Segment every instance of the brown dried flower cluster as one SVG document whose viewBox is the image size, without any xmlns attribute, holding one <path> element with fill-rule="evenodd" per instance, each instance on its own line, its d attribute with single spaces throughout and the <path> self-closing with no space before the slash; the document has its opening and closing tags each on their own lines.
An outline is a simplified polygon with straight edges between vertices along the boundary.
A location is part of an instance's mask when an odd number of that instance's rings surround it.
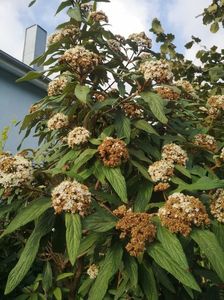
<svg viewBox="0 0 224 300">
<path fill-rule="evenodd" d="M 212 201 L 210 207 L 211 213 L 219 222 L 224 223 L 224 189 L 218 189 L 212 197 Z"/>
<path fill-rule="evenodd" d="M 151 48 L 152 46 L 152 40 L 148 38 L 148 36 L 144 33 L 146 32 L 141 32 L 139 33 L 134 33 L 130 35 L 129 35 L 128 39 L 129 39 L 134 42 L 138 44 L 140 47 L 144 47 Z"/>
<path fill-rule="evenodd" d="M 0 186 L 1 186 L 5 189 L 10 189 L 16 187 L 20 187 L 31 183 L 33 179 L 33 169 L 31 161 L 30 161 L 21 155 L 17 154 L 18 155 L 13 156 L 7 153 L 4 153 L 0 154 Z"/>
<path fill-rule="evenodd" d="M 48 40 L 48 44 L 49 46 L 55 43 L 60 42 L 66 37 L 72 38 L 73 39 L 77 39 L 80 35 L 80 29 L 76 26 L 72 24 L 68 25 L 67 25 L 60 30 L 56 32 L 49 36 Z"/>
<path fill-rule="evenodd" d="M 212 96 L 208 99 L 207 104 L 208 107 L 207 112 L 209 115 L 215 118 L 217 117 L 221 110 L 224 110 L 224 96 L 222 95 L 215 95 L 213 96 Z"/>
<path fill-rule="evenodd" d="M 90 15 L 91 19 L 92 19 L 96 22 L 100 22 L 102 21 L 108 23 L 108 18 L 104 12 L 102 11 L 94 11 L 93 13 L 92 11 Z"/>
<path fill-rule="evenodd" d="M 173 175 L 174 171 L 174 166 L 172 162 L 164 160 L 154 162 L 152 165 L 149 166 L 148 171 L 149 175 L 150 175 L 153 182 L 166 182 L 170 180 Z"/>
<path fill-rule="evenodd" d="M 34 104 L 29 108 L 29 113 L 31 114 L 39 110 L 41 105 L 38 103 Z"/>
<path fill-rule="evenodd" d="M 163 191 L 167 190 L 170 186 L 170 184 L 166 182 L 165 183 L 163 182 L 159 182 L 158 184 L 154 186 L 154 191 L 157 192 Z"/>
<path fill-rule="evenodd" d="M 185 166 L 188 159 L 187 153 L 178 145 L 174 143 L 170 143 L 163 146 L 162 151 L 162 159 L 165 160 L 172 162 L 173 164 L 177 164 Z"/>
<path fill-rule="evenodd" d="M 74 146 L 86 143 L 89 140 L 90 136 L 90 132 L 86 129 L 83 127 L 76 127 L 71 131 L 69 132 L 67 142 L 69 146 L 69 147 L 73 148 Z"/>
<path fill-rule="evenodd" d="M 63 128 L 68 126 L 69 124 L 68 116 L 67 116 L 62 113 L 58 113 L 53 116 L 53 117 L 48 120 L 47 125 L 47 126 L 49 130 L 55 130 Z"/>
<path fill-rule="evenodd" d="M 81 184 L 75 180 L 71 181 L 66 180 L 62 182 L 52 190 L 52 205 L 56 213 L 60 214 L 63 211 L 74 213 L 78 213 L 82 216 L 86 215 L 88 212 L 89 207 L 91 202 L 91 194 L 89 191 L 88 187 L 82 184 Z"/>
<path fill-rule="evenodd" d="M 51 81 L 48 85 L 48 96 L 56 96 L 62 94 L 68 83 L 68 78 L 66 76 L 62 75 L 57 78 Z"/>
<path fill-rule="evenodd" d="M 205 208 L 201 201 L 199 199 L 192 196 L 186 195 L 182 193 L 174 193 L 168 197 L 168 199 L 163 207 L 159 209 L 158 214 L 159 217 L 163 226 L 167 227 L 171 232 L 176 233 L 180 233 L 185 236 L 189 235 L 192 229 L 192 226 L 196 226 L 198 227 L 207 225 L 211 224 L 209 218 Z"/>
<path fill-rule="evenodd" d="M 141 64 L 140 63 L 139 71 L 143 74 L 146 81 L 151 80 L 153 80 L 157 82 L 158 83 L 167 83 L 172 79 L 173 75 L 170 66 L 168 62 L 164 60 L 149 60 L 151 61 L 146 61 Z"/>
<path fill-rule="evenodd" d="M 107 99 L 107 94 L 106 93 L 96 92 L 93 94 L 93 97 L 97 100 L 95 101 L 101 102 L 105 101 L 106 97 Z"/>
<path fill-rule="evenodd" d="M 196 145 L 208 150 L 208 151 L 215 152 L 217 149 L 217 143 L 214 137 L 206 134 L 198 134 L 194 136 L 194 141 L 192 142 Z"/>
<path fill-rule="evenodd" d="M 224 110 L 224 96 L 222 95 L 215 95 L 213 96 L 212 96 L 208 99 L 207 104 L 212 107 L 219 109 Z"/>
<path fill-rule="evenodd" d="M 129 210 L 126 210 L 122 205 L 121 209 L 114 210 L 115 215 L 122 218 L 116 223 L 116 229 L 121 231 L 120 238 L 123 239 L 127 237 L 129 238 L 129 242 L 126 246 L 126 249 L 131 256 L 138 256 L 144 252 L 146 243 L 150 243 L 154 241 L 156 234 L 156 227 L 151 221 L 151 216 L 147 213 L 135 213 Z M 122 213 L 123 210 L 123 215 Z"/>
<path fill-rule="evenodd" d="M 180 94 L 174 91 L 175 90 L 169 87 L 163 86 L 159 86 L 161 87 L 156 87 L 155 90 L 161 97 L 161 98 L 166 99 L 173 101 L 177 101 L 180 97 Z"/>
<path fill-rule="evenodd" d="M 97 265 L 93 264 L 87 269 L 87 274 L 89 275 L 90 279 L 95 279 L 97 276 L 99 272 L 99 269 Z"/>
<path fill-rule="evenodd" d="M 137 118 L 143 118 L 144 116 L 144 112 L 142 108 L 137 104 L 133 102 L 126 102 L 122 104 L 122 108 L 124 111 L 126 116 L 132 119 Z"/>
<path fill-rule="evenodd" d="M 115 139 L 111 137 L 108 137 L 104 139 L 104 141 L 98 146 L 98 151 L 105 166 L 112 167 L 116 167 L 121 165 L 122 163 L 127 161 L 129 157 L 128 151 L 126 147 L 126 144 L 121 140 L 117 138 Z"/>
<path fill-rule="evenodd" d="M 195 92 L 194 88 L 193 87 L 189 81 L 185 80 L 179 80 L 175 82 L 175 85 L 179 87 L 182 87 L 185 92 L 189 94 L 191 94 Z"/>
<path fill-rule="evenodd" d="M 119 52 L 121 47 L 121 46 L 120 42 L 114 39 L 111 39 L 107 40 L 108 47 L 113 51 L 115 52 Z"/>
<path fill-rule="evenodd" d="M 76 46 L 76 47 L 66 50 L 64 54 L 59 58 L 59 63 L 66 63 L 69 67 L 73 71 L 81 75 L 87 74 L 93 71 L 94 68 L 99 64 L 100 60 L 99 56 L 96 54 L 88 50 L 81 46 Z"/>
</svg>

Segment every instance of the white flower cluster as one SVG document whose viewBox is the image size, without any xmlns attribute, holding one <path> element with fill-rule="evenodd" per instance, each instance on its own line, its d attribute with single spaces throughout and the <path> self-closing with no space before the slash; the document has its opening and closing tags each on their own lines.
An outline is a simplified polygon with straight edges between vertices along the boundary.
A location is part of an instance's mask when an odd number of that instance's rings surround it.
<svg viewBox="0 0 224 300">
<path fill-rule="evenodd" d="M 224 223 L 224 189 L 218 189 L 212 197 L 213 200 L 212 201 L 210 207 L 211 213 L 219 222 Z"/>
<path fill-rule="evenodd" d="M 190 233 L 192 229 L 192 225 L 198 226 L 205 225 L 209 225 L 210 223 L 209 217 L 203 204 L 199 199 L 192 196 L 186 195 L 182 193 L 175 193 L 170 195 L 164 206 L 159 209 L 158 214 L 159 217 L 163 226 L 165 226 L 172 232 L 178 233 L 179 232 L 186 236 Z"/>
<path fill-rule="evenodd" d="M 84 216 L 88 211 L 91 201 L 91 194 L 89 191 L 88 187 L 82 184 L 81 184 L 75 180 L 71 182 L 67 180 L 62 182 L 52 190 L 52 205 L 55 211 L 55 213 L 60 213 L 63 211 L 74 213 L 78 213 L 82 216 Z"/>
<path fill-rule="evenodd" d="M 108 18 L 104 12 L 102 11 L 93 11 L 93 13 L 92 11 L 90 15 L 91 19 L 92 19 L 96 22 L 100 22 L 102 21 L 108 23 Z"/>
<path fill-rule="evenodd" d="M 134 33 L 130 35 L 129 35 L 128 39 L 129 39 L 134 42 L 138 44 L 140 46 L 144 47 L 151 48 L 152 44 L 151 38 L 150 40 L 145 33 L 146 32 L 141 32 L 139 33 Z"/>
<path fill-rule="evenodd" d="M 18 154 L 14 156 L 7 154 L 4 153 L 0 155 L 0 185 L 4 187 L 6 189 L 8 189 L 16 187 L 20 187 L 26 184 L 30 184 L 32 182 L 33 178 L 33 172 L 32 163 L 28 160 L 22 156 Z"/>
<path fill-rule="evenodd" d="M 140 63 L 139 71 L 143 74 L 146 81 L 151 80 L 153 80 L 157 82 L 158 83 L 166 83 L 170 81 L 172 79 L 173 75 L 170 66 L 168 62 L 164 60 L 149 60 L 151 61 L 146 61 L 141 64 Z"/>
<path fill-rule="evenodd" d="M 220 154 L 220 159 L 224 160 L 224 147 L 223 147 Z"/>
<path fill-rule="evenodd" d="M 191 94 L 195 92 L 193 87 L 189 81 L 185 80 L 181 80 L 183 79 L 177 81 L 176 80 L 175 85 L 183 88 L 187 93 Z"/>
<path fill-rule="evenodd" d="M 162 151 L 162 159 L 165 160 L 169 161 L 174 164 L 176 163 L 177 164 L 185 166 L 188 158 L 187 153 L 178 145 L 174 143 L 170 143 L 163 146 Z"/>
<path fill-rule="evenodd" d="M 150 175 L 153 182 L 165 182 L 169 181 L 172 176 L 174 172 L 174 166 L 172 162 L 170 161 L 162 160 L 154 162 L 152 165 L 149 166 L 148 171 L 149 175 Z"/>
<path fill-rule="evenodd" d="M 68 83 L 68 78 L 66 76 L 62 75 L 52 80 L 48 85 L 48 96 L 56 96 L 62 94 L 64 90 Z"/>
<path fill-rule="evenodd" d="M 213 136 L 205 134 L 198 134 L 194 136 L 194 142 L 192 142 L 196 145 L 206 149 L 209 151 L 215 152 L 217 149 L 217 144 L 215 138 Z"/>
<path fill-rule="evenodd" d="M 76 144 L 77 145 L 83 144 L 87 142 L 90 136 L 90 132 L 86 129 L 83 127 L 76 127 L 71 131 L 69 132 L 68 136 L 68 140 L 67 140 L 69 147 L 73 148 Z"/>
<path fill-rule="evenodd" d="M 73 39 L 75 39 L 79 37 L 80 33 L 80 29 L 76 26 L 72 24 L 68 25 L 65 26 L 65 27 L 49 36 L 48 41 L 48 46 L 49 46 L 55 43 L 62 41 L 65 37 L 69 37 Z"/>
<path fill-rule="evenodd" d="M 92 264 L 87 270 L 87 274 L 89 275 L 90 279 L 95 279 L 97 276 L 99 272 L 99 270 L 98 266 L 97 266 L 94 264 Z"/>
<path fill-rule="evenodd" d="M 80 6 L 81 10 L 86 11 L 84 12 L 88 12 L 92 10 L 93 9 L 93 5 L 92 4 L 82 3 Z"/>
<path fill-rule="evenodd" d="M 59 63 L 65 63 L 74 71 L 79 74 L 84 74 L 89 73 L 93 71 L 94 67 L 98 65 L 100 61 L 100 59 L 98 55 L 88 50 L 81 46 L 77 46 L 69 49 L 64 52 L 64 53 L 59 59 Z"/>
<path fill-rule="evenodd" d="M 53 116 L 53 117 L 48 120 L 47 125 L 48 129 L 51 130 L 55 130 L 63 128 L 68 126 L 69 123 L 68 116 L 67 116 L 62 113 L 58 113 Z"/>
</svg>

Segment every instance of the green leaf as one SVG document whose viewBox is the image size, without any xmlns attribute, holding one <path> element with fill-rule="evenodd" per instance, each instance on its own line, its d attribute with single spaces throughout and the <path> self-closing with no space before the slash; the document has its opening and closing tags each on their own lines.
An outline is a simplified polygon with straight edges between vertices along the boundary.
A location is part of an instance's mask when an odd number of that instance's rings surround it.
<svg viewBox="0 0 224 300">
<path fill-rule="evenodd" d="M 143 120 L 138 120 L 134 122 L 133 125 L 137 128 L 142 130 L 150 134 L 154 134 L 158 136 L 158 133 L 156 131 L 147 121 Z"/>
<path fill-rule="evenodd" d="M 187 270 L 183 268 L 175 261 L 172 258 L 169 254 L 160 243 L 154 243 L 154 244 L 150 246 L 147 250 L 149 255 L 154 259 L 156 263 L 164 269 L 171 274 L 179 281 L 183 284 L 197 291 L 201 291 L 200 288 L 191 273 Z"/>
<path fill-rule="evenodd" d="M 43 279 L 42 283 L 44 291 L 47 292 L 52 286 L 52 271 L 51 266 L 49 262 L 50 261 L 47 261 L 44 269 L 43 275 Z"/>
<path fill-rule="evenodd" d="M 20 78 L 16 80 L 17 83 L 21 83 L 20 82 L 32 80 L 40 78 L 45 73 L 43 72 L 31 71 L 27 73 L 27 74 Z"/>
<path fill-rule="evenodd" d="M 98 150 L 96 149 L 87 149 L 81 153 L 75 160 L 74 163 L 74 167 L 72 167 L 71 171 L 75 172 L 79 171 L 77 170 L 93 157 Z"/>
<path fill-rule="evenodd" d="M 174 261 L 176 261 L 184 270 L 185 268 L 187 273 L 189 269 L 189 268 L 187 260 L 181 244 L 176 235 L 172 233 L 167 229 L 159 224 L 159 222 L 156 222 L 157 226 L 157 238 L 161 243 L 164 249 L 167 251 Z"/>
<path fill-rule="evenodd" d="M 127 195 L 127 191 L 125 179 L 121 172 L 120 168 L 110 168 L 104 167 L 103 170 L 104 174 L 106 178 L 109 182 L 115 191 L 123 202 L 126 203 L 128 202 Z"/>
<path fill-rule="evenodd" d="M 38 0 L 33 0 L 29 3 L 28 7 L 30 7 L 35 4 L 35 2 Z"/>
<path fill-rule="evenodd" d="M 151 268 L 147 265 L 141 265 L 140 270 L 140 284 L 147 300 L 158 300 L 159 298 L 158 294 L 155 280 L 153 272 Z"/>
<path fill-rule="evenodd" d="M 131 161 L 132 165 L 134 165 L 143 176 L 145 178 L 150 181 L 150 177 L 148 172 L 146 168 L 136 161 L 132 160 Z"/>
<path fill-rule="evenodd" d="M 41 198 L 32 202 L 26 207 L 20 210 L 19 212 L 16 216 L 11 222 L 5 230 L 0 237 L 2 237 L 13 232 L 22 226 L 36 219 L 41 215 L 49 208 L 51 207 L 51 203 L 48 198 Z"/>
<path fill-rule="evenodd" d="M 111 213 L 102 207 L 97 204 L 98 203 L 93 203 L 97 212 L 93 213 L 85 218 L 83 222 L 84 228 L 89 230 L 87 231 L 105 232 L 115 227 L 117 220 L 117 218 Z"/>
<path fill-rule="evenodd" d="M 16 211 L 22 203 L 22 202 L 17 200 L 17 201 L 10 203 L 12 204 L 6 205 L 2 205 L 0 208 L 0 217 L 1 219 L 4 215 L 13 211 Z"/>
<path fill-rule="evenodd" d="M 166 116 L 165 117 L 164 106 L 164 102 L 162 98 L 158 95 L 154 93 L 150 92 L 142 92 L 140 95 L 143 99 L 149 106 L 153 114 L 161 123 L 166 124 L 167 124 L 168 120 Z"/>
<path fill-rule="evenodd" d="M 80 216 L 77 214 L 66 213 L 65 216 L 66 236 L 66 243 L 68 255 L 70 261 L 72 265 L 74 265 L 77 257 L 80 243 L 82 233 Z"/>
<path fill-rule="evenodd" d="M 211 232 L 207 230 L 195 229 L 194 229 L 191 234 L 191 238 L 197 243 L 201 250 L 206 256 L 210 262 L 213 268 L 216 272 L 222 281 L 224 281 L 224 253 L 222 249 L 217 240 L 216 236 Z"/>
<path fill-rule="evenodd" d="M 56 300 L 62 300 L 62 293 L 60 288 L 58 287 L 56 287 L 53 292 L 53 294 Z"/>
<path fill-rule="evenodd" d="M 87 103 L 88 99 L 88 95 L 90 91 L 90 87 L 81 85 L 79 84 L 77 84 L 75 88 L 75 95 L 78 99 L 79 100 L 83 103 Z"/>
<path fill-rule="evenodd" d="M 69 0 L 61 2 L 61 4 L 59 5 L 57 10 L 55 14 L 56 15 L 66 7 L 71 5 L 71 1 Z"/>
<path fill-rule="evenodd" d="M 156 265 L 155 260 L 152 265 L 153 270 L 158 282 L 160 283 L 168 290 L 172 293 L 175 293 L 175 289 L 171 280 L 168 275 L 168 273 L 157 264 Z"/>
<path fill-rule="evenodd" d="M 224 77 L 224 69 L 222 65 L 217 65 L 209 69 L 209 75 L 211 79 L 212 82 L 215 82 Z"/>
<path fill-rule="evenodd" d="M 70 150 L 69 152 L 64 155 L 63 156 L 57 163 L 55 167 L 56 168 L 60 169 L 61 168 L 69 161 L 72 160 L 74 161 L 81 152 L 81 150 L 77 151 L 73 150 Z"/>
<path fill-rule="evenodd" d="M 112 248 L 109 248 L 105 258 L 103 262 L 100 266 L 99 274 L 98 275 L 93 285 L 90 290 L 88 300 L 101 300 L 105 299 L 104 297 L 107 291 L 110 279 L 112 278 L 119 268 L 121 263 L 123 251 L 121 245 L 119 244 L 113 244 Z"/>
<path fill-rule="evenodd" d="M 115 120 L 115 128 L 117 133 L 117 137 L 120 138 L 125 138 L 125 142 L 128 144 L 130 141 L 131 128 L 131 124 L 130 119 L 126 117 L 122 114 L 117 113 Z"/>
<path fill-rule="evenodd" d="M 149 202 L 150 202 L 153 190 L 153 184 L 149 182 L 148 182 L 146 183 L 145 183 L 139 188 L 136 199 L 134 203 L 134 211 L 139 212 L 144 212 Z"/>
<path fill-rule="evenodd" d="M 81 22 L 82 21 L 81 12 L 80 14 L 80 9 L 77 7 L 73 8 L 69 8 L 67 12 L 68 16 L 73 19 L 74 19 L 78 22 Z"/>
<path fill-rule="evenodd" d="M 125 88 L 125 84 L 121 81 L 119 79 L 118 84 L 118 89 L 121 96 L 124 97 L 125 95 L 125 91 L 126 93 Z"/>
<path fill-rule="evenodd" d="M 68 273 L 63 273 L 58 275 L 56 279 L 56 281 L 59 281 L 70 277 L 74 276 L 74 273 L 70 272 L 66 272 Z"/>
<path fill-rule="evenodd" d="M 212 230 L 216 236 L 220 245 L 224 251 L 224 224 L 220 223 L 221 222 L 215 221 L 213 219 L 212 224 Z"/>
<path fill-rule="evenodd" d="M 190 41 L 192 42 L 189 42 L 184 45 L 186 49 L 188 49 L 192 48 L 192 47 L 194 43 L 194 41 Z"/>
<path fill-rule="evenodd" d="M 138 264 L 135 258 L 130 256 L 131 255 L 126 255 L 124 260 L 125 268 L 129 277 L 130 281 L 131 287 L 136 288 L 137 288 L 138 284 Z"/>
<path fill-rule="evenodd" d="M 45 235 L 52 229 L 53 225 L 54 217 L 53 213 L 50 211 L 48 212 L 47 212 L 38 220 L 34 230 L 28 239 L 18 261 L 16 265 L 11 271 L 8 277 L 8 278 L 5 290 L 5 294 L 9 294 L 22 280 L 25 276 L 29 270 L 33 263 L 37 254 L 39 247 L 40 239 Z"/>
<path fill-rule="evenodd" d="M 179 171 L 181 173 L 187 177 L 191 179 L 191 175 L 189 171 L 190 170 L 185 169 L 187 168 L 181 165 L 175 165 L 175 169 Z"/>
<path fill-rule="evenodd" d="M 99 239 L 101 235 L 98 233 L 92 233 L 82 239 L 80 245 L 78 253 L 78 255 L 82 255 L 86 253 Z"/>
<path fill-rule="evenodd" d="M 211 26 L 210 25 L 210 30 L 212 33 L 216 33 L 219 29 L 219 25 L 218 22 L 213 22 Z"/>
<path fill-rule="evenodd" d="M 163 33 L 164 31 L 159 20 L 156 18 L 154 18 L 152 22 L 152 29 L 154 33 L 159 34 Z"/>
</svg>

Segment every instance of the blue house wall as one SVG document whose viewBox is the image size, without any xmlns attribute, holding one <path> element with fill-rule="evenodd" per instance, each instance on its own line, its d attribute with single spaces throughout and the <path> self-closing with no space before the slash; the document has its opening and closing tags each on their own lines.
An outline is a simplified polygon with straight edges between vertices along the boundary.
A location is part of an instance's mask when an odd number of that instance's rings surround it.
<svg viewBox="0 0 224 300">
<path fill-rule="evenodd" d="M 42 98 L 46 96 L 46 90 L 47 82 L 45 81 L 39 83 L 31 82 L 16 83 L 15 81 L 20 77 L 25 74 L 32 69 L 29 67 L 15 60 L 14 64 L 18 64 L 17 68 L 20 63 L 23 74 L 19 76 L 13 73 L 10 69 L 10 67 L 8 71 L 7 69 L 0 60 L 0 133 L 5 126 L 10 126 L 13 120 L 22 121 L 26 114 L 28 114 L 30 106 Z M 13 125 L 9 133 L 9 137 L 6 143 L 5 151 L 9 151 L 13 153 L 16 153 L 18 145 L 19 145 L 25 133 L 26 132 L 19 133 L 19 129 L 20 125 L 16 126 Z M 27 148 L 36 147 L 37 143 L 36 139 L 31 136 L 26 139 L 23 143 L 22 149 Z"/>
</svg>

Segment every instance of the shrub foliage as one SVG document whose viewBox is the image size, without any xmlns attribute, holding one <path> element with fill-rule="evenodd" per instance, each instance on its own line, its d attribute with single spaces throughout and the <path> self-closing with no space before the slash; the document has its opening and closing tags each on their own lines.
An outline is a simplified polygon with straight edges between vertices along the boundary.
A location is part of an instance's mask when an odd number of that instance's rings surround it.
<svg viewBox="0 0 224 300">
<path fill-rule="evenodd" d="M 59 25 L 56 32 L 50 37 L 47 51 L 34 62 L 47 68 L 43 73 L 31 72 L 18 81 L 30 80 L 43 76 L 54 76 L 48 87 L 48 95 L 32 106 L 29 113 L 22 122 L 21 129 L 27 137 L 33 128 L 40 145 L 36 150 L 25 149 L 14 156 L 4 151 L 0 156 L 0 169 L 1 203 L 0 207 L 2 252 L 0 262 L 1 286 L 4 290 L 4 299 L 84 299 L 95 300 L 108 299 L 221 299 L 223 292 L 224 270 L 224 235 L 223 231 L 224 215 L 224 145 L 222 120 L 224 107 L 223 85 L 224 73 L 222 62 L 223 50 L 219 52 L 215 46 L 208 50 L 201 50 L 196 54 L 201 63 L 198 67 L 175 51 L 173 34 L 166 34 L 158 19 L 153 20 L 151 30 L 160 46 L 159 52 L 152 51 L 152 42 L 145 33 L 135 33 L 126 38 L 111 32 L 106 14 L 96 8 L 98 3 L 107 1 L 69 0 L 61 2 L 56 13 L 67 10 L 68 22 Z M 189 48 L 195 43 L 200 43 L 200 38 L 193 37 L 185 47 Z M 214 4 L 208 10 L 215 9 Z"/>
</svg>

